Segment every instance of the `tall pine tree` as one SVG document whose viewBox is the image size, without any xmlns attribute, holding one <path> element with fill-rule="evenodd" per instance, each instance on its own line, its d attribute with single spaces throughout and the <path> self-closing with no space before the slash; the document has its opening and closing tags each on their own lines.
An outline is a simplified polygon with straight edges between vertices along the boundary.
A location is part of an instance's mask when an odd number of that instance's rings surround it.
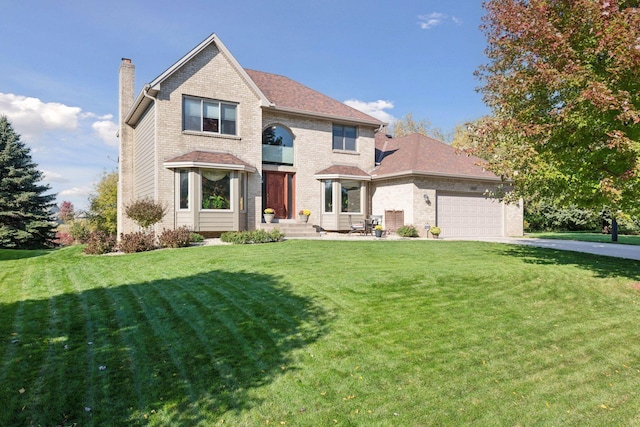
<svg viewBox="0 0 640 427">
<path fill-rule="evenodd" d="M 39 248 L 47 246 L 54 236 L 54 224 L 49 211 L 54 204 L 55 194 L 44 194 L 51 189 L 48 185 L 38 184 L 43 179 L 43 173 L 37 169 L 37 165 L 32 160 L 29 148 L 20 140 L 20 136 L 14 130 L 6 116 L 2 115 L 0 119 L 0 248 L 30 249 Z"/>
</svg>

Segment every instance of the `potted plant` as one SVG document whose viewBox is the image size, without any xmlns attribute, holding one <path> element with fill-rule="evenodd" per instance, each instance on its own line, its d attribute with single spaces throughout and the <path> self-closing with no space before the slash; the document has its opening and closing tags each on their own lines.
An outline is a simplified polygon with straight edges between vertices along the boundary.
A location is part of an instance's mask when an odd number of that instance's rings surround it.
<svg viewBox="0 0 640 427">
<path fill-rule="evenodd" d="M 264 210 L 264 218 L 266 223 L 272 223 L 273 220 L 275 215 L 275 210 L 272 208 L 267 208 L 265 209 Z"/>
<path fill-rule="evenodd" d="M 374 228 L 375 236 L 378 237 L 382 237 L 383 228 L 382 225 L 375 225 Z"/>
<path fill-rule="evenodd" d="M 441 229 L 440 228 L 436 226 L 431 226 L 433 227 L 430 227 L 429 231 L 436 240 L 441 233 Z"/>
<path fill-rule="evenodd" d="M 310 214 L 311 216 L 311 211 L 307 209 L 303 209 L 299 211 L 299 217 L 301 221 L 302 222 L 306 223 L 308 221 Z"/>
</svg>

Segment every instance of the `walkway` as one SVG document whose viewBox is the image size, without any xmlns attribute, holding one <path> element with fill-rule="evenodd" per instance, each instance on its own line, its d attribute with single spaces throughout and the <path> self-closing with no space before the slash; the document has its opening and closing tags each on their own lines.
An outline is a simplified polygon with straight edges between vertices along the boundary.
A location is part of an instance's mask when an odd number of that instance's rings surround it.
<svg viewBox="0 0 640 427">
<path fill-rule="evenodd" d="M 640 246 L 620 244 L 589 242 L 565 240 L 526 238 L 463 238 L 457 239 L 451 238 L 450 240 L 470 240 L 525 245 L 560 250 L 573 251 L 636 260 L 640 260 Z"/>
</svg>

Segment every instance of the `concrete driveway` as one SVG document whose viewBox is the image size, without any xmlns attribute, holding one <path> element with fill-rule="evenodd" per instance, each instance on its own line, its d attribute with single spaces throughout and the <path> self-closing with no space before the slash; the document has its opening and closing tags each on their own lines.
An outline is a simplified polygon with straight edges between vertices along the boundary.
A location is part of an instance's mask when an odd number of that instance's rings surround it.
<svg viewBox="0 0 640 427">
<path fill-rule="evenodd" d="M 547 248 L 551 249 L 573 251 L 636 260 L 640 260 L 640 246 L 609 243 L 602 243 L 564 240 L 529 238 L 517 238 L 505 237 L 503 238 L 464 238 L 456 239 L 452 238 L 446 240 L 471 240 L 524 245 Z"/>
</svg>

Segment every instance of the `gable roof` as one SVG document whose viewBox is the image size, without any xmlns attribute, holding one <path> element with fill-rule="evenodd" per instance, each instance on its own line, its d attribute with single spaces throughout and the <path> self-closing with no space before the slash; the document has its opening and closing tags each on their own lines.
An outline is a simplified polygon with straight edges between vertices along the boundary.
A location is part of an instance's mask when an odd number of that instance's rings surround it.
<svg viewBox="0 0 640 427">
<path fill-rule="evenodd" d="M 252 70 L 245 70 L 239 63 L 216 34 L 212 34 L 204 40 L 143 88 L 131 107 L 125 119 L 126 123 L 135 126 L 153 100 L 146 95 L 155 96 L 160 91 L 162 83 L 211 44 L 215 44 L 217 48 L 229 61 L 238 73 L 256 94 L 260 101 L 260 106 L 289 113 L 334 119 L 353 123 L 377 126 L 384 124 L 383 122 L 284 76 Z"/>
<path fill-rule="evenodd" d="M 409 175 L 425 175 L 460 178 L 491 180 L 502 180 L 498 176 L 480 166 L 482 159 L 464 154 L 458 154 L 454 148 L 442 142 L 421 134 L 413 134 L 398 138 L 391 138 L 381 133 L 376 133 L 376 159 L 380 164 L 371 173 L 373 179 L 378 179 Z"/>
<path fill-rule="evenodd" d="M 280 111 L 333 118 L 378 126 L 382 126 L 383 122 L 347 105 L 284 76 L 254 70 L 246 69 L 245 71 L 271 103 L 270 107 Z"/>
</svg>

